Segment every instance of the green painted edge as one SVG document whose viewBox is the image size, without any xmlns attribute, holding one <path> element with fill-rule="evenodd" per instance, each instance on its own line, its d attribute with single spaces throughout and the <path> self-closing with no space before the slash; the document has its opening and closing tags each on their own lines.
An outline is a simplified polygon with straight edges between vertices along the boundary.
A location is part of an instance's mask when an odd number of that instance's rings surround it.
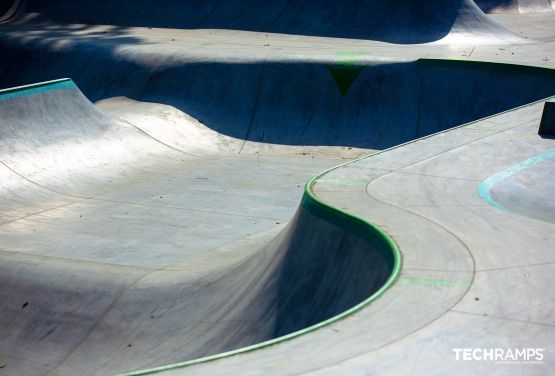
<svg viewBox="0 0 555 376">
<path fill-rule="evenodd" d="M 117 376 L 135 376 L 146 375 L 199 364 L 253 351 L 281 343 L 309 333 L 339 321 L 359 311 L 383 295 L 399 279 L 402 261 L 401 251 L 390 236 L 377 226 L 359 217 L 341 210 L 320 200 L 312 191 L 313 184 L 322 176 L 333 170 L 344 166 L 355 161 L 369 157 L 369 156 L 350 161 L 326 170 L 312 177 L 305 186 L 304 194 L 300 205 L 305 208 L 309 207 L 311 212 L 315 209 L 321 212 L 319 216 L 336 224 L 340 221 L 342 229 L 349 225 L 347 231 L 352 232 L 368 241 L 376 242 L 386 245 L 390 251 L 389 255 L 382 253 L 391 269 L 391 273 L 384 285 L 368 298 L 347 310 L 335 316 L 314 325 L 278 338 L 230 351 L 174 364 L 121 374 Z M 384 247 L 377 247 L 378 252 Z M 322 215 L 322 211 L 327 214 Z M 366 230 L 363 234 L 362 229 Z"/>
<path fill-rule="evenodd" d="M 0 90 L 0 100 L 10 99 L 17 97 L 30 95 L 63 88 L 76 87 L 75 83 L 73 82 L 71 78 L 62 78 L 59 79 L 15 87 L 8 88 Z"/>
<path fill-rule="evenodd" d="M 138 376 L 151 374 L 194 365 L 249 352 L 275 345 L 309 333 L 339 321 L 359 311 L 383 295 L 399 278 L 402 260 L 401 252 L 396 244 L 389 235 L 375 225 L 359 217 L 343 211 L 320 200 L 312 191 L 313 184 L 322 176 L 333 170 L 344 166 L 355 161 L 349 161 L 343 164 L 328 169 L 312 177 L 306 185 L 301 203 L 304 208 L 310 207 L 310 211 L 317 209 L 326 212 L 325 218 L 329 215 L 336 216 L 342 220 L 342 227 L 350 222 L 350 228 L 346 230 L 352 232 L 366 240 L 370 240 L 375 236 L 377 241 L 387 246 L 391 252 L 386 256 L 386 260 L 391 269 L 391 273 L 384 285 L 368 298 L 347 310 L 326 320 L 301 330 L 267 341 L 230 351 L 188 361 L 142 370 L 122 374 L 118 376 Z M 361 232 L 361 225 L 366 229 L 366 233 Z M 338 224 L 337 220 L 331 219 L 332 223 Z M 382 247 L 376 249 L 380 251 Z"/>
<path fill-rule="evenodd" d="M 400 263 L 400 257 L 395 257 L 395 252 L 399 252 L 396 245 L 388 235 L 377 226 L 359 217 L 341 210 L 322 201 L 312 192 L 312 185 L 321 177 L 321 173 L 312 178 L 307 184 L 307 188 L 301 202 L 301 206 L 310 213 L 358 237 L 371 245 L 372 248 L 381 255 L 386 262 L 391 272 L 395 270 L 396 265 Z M 324 175 L 327 171 L 322 173 Z"/>
<path fill-rule="evenodd" d="M 371 232 L 375 232 L 384 237 L 384 241 L 390 244 L 392 253 L 395 263 L 390 276 L 383 286 L 370 297 L 346 311 L 327 320 L 293 333 L 267 341 L 231 351 L 178 363 L 120 374 L 116 376 L 141 376 L 199 364 L 250 352 L 275 345 L 314 331 L 345 318 L 365 307 L 380 297 L 399 279 L 402 261 L 402 256 L 398 247 L 390 236 L 378 227 L 357 216 L 347 213 L 320 200 L 312 191 L 313 184 L 321 177 L 334 170 L 355 162 L 402 147 L 406 145 L 460 128 L 497 116 L 536 104 L 555 97 L 551 96 L 488 116 L 454 127 L 412 140 L 339 165 L 326 170 L 316 175 L 309 180 L 305 187 L 303 199 L 309 200 L 316 205 L 328 210 L 333 213 L 350 219 L 354 222 L 365 225 Z M 482 61 L 467 60 L 422 58 L 415 61 L 419 63 L 431 63 L 435 62 L 456 63 L 475 65 L 505 66 L 524 69 L 536 69 L 554 72 L 554 69 L 534 66 Z"/>
</svg>

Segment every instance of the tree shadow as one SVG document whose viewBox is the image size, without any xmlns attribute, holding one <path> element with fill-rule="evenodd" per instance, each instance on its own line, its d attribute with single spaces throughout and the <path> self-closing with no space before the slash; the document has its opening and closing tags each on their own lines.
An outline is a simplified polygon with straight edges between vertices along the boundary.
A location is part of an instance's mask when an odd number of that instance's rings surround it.
<svg viewBox="0 0 555 376">
<path fill-rule="evenodd" d="M 468 0 L 426 0 L 420 1 L 392 0 L 388 1 L 374 0 L 329 0 L 325 1 L 303 0 L 296 1 L 280 0 L 269 2 L 261 2 L 257 0 L 230 0 L 226 1 L 212 0 L 201 2 L 162 0 L 156 2 L 148 0 L 121 1 L 95 0 L 85 0 L 78 3 L 71 0 L 61 0 L 54 2 L 46 2 L 42 0 L 27 0 L 25 14 L 32 14 L 39 20 L 46 20 L 56 23 L 99 24 L 108 25 L 170 28 L 185 29 L 226 29 L 317 36 L 373 40 L 400 44 L 433 42 L 443 38 L 448 34 L 461 14 L 461 9 L 469 10 Z M 480 22 L 489 22 L 485 17 Z"/>
</svg>

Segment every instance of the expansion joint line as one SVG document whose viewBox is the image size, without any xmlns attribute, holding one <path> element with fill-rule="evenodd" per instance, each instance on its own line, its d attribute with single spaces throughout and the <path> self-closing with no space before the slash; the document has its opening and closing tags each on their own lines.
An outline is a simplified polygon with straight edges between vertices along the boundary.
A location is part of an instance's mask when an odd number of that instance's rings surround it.
<svg viewBox="0 0 555 376">
<path fill-rule="evenodd" d="M 265 67 L 266 65 L 263 63 L 260 69 L 257 80 L 255 98 L 247 131 L 240 149 L 239 148 L 238 154 L 241 154 L 242 151 L 249 139 L 252 129 L 256 116 L 257 111 L 259 104 L 260 99 L 260 95 L 262 88 L 262 81 L 264 73 Z"/>
</svg>

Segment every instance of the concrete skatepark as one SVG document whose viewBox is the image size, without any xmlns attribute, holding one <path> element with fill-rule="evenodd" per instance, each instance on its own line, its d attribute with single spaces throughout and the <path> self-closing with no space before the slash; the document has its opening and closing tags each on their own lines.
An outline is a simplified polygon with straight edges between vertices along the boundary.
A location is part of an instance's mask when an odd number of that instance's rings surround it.
<svg viewBox="0 0 555 376">
<path fill-rule="evenodd" d="M 0 298 L 0 375 L 239 374 L 548 375 L 555 373 L 555 301 L 552 289 L 555 279 L 555 142 L 552 134 L 538 135 L 540 125 L 549 122 L 545 105 L 555 97 L 555 16 L 551 1 L 456 0 L 426 1 L 279 1 L 266 4 L 247 0 L 203 2 L 121 1 L 45 2 L 30 0 L 1 2 L 0 9 Z M 542 361 L 456 359 L 454 349 L 543 349 Z"/>
</svg>

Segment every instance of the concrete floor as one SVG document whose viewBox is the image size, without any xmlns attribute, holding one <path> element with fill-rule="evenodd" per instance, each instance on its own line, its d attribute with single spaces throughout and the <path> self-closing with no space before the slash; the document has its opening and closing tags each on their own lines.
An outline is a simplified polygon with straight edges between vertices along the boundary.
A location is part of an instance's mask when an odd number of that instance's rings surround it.
<svg viewBox="0 0 555 376">
<path fill-rule="evenodd" d="M 473 29 L 473 19 L 461 17 L 443 38 L 428 44 L 394 44 L 381 41 L 209 29 L 192 30 L 98 25 L 71 25 L 32 21 L 0 25 L 3 60 L 0 64 L 1 88 L 70 76 L 78 85 L 0 101 L 0 174 L 1 326 L 7 332 L 0 341 L 0 374 L 111 374 L 156 367 L 155 372 L 174 374 L 457 374 L 551 374 L 555 371 L 553 275 L 555 240 L 553 181 L 555 141 L 537 136 L 544 98 L 555 94 L 555 27 L 553 12 L 523 14 L 503 13 L 490 16 L 507 30 L 489 25 Z M 341 163 L 406 141 L 410 142 L 343 165 L 318 176 L 309 188 L 318 201 L 378 226 L 391 237 L 403 255 L 399 275 L 391 274 L 387 291 L 378 288 L 387 279 L 374 245 L 370 247 L 348 225 L 307 210 L 305 184 L 312 175 Z M 543 364 L 496 364 L 492 362 L 455 360 L 453 348 L 530 348 L 545 348 Z M 344 93 L 336 75 L 343 67 L 358 72 Z M 484 65 L 481 61 L 527 65 L 531 68 Z M 427 62 L 422 58 L 455 59 L 465 63 Z M 524 105 L 499 115 L 478 119 Z"/>
</svg>

